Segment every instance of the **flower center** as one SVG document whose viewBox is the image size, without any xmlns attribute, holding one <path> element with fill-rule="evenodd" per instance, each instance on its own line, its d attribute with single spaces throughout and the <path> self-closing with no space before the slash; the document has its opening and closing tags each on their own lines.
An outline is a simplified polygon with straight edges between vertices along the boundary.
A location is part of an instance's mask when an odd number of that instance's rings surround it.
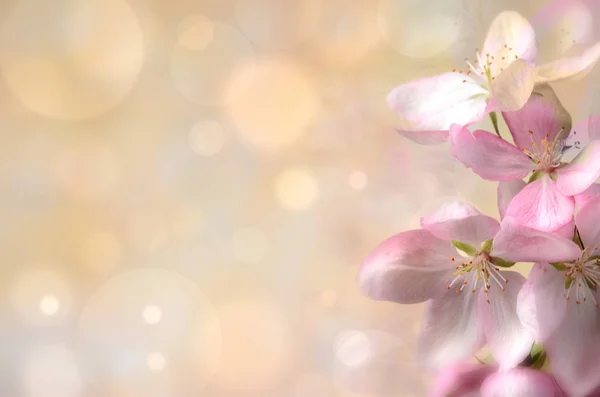
<svg viewBox="0 0 600 397">
<path fill-rule="evenodd" d="M 492 264 L 489 254 L 485 252 L 479 252 L 475 257 L 465 258 L 465 261 L 456 266 L 456 270 L 453 274 L 454 278 L 447 286 L 447 289 L 455 288 L 458 294 L 462 293 L 466 288 L 470 288 L 471 292 L 474 293 L 482 289 L 487 294 L 492 287 L 501 289 L 501 291 L 505 291 L 505 285 L 509 282 L 502 275 L 499 269 Z M 485 300 L 490 303 L 488 295 Z M 455 257 L 450 258 L 455 261 Z"/>
<path fill-rule="evenodd" d="M 551 172 L 560 166 L 563 153 L 564 142 L 560 138 L 562 134 L 562 129 L 551 142 L 549 139 L 549 134 L 546 134 L 545 138 L 542 139 L 539 145 L 534 140 L 533 135 L 533 131 L 529 131 L 531 143 L 531 149 L 523 149 L 523 151 L 536 165 L 536 170 Z"/>
<path fill-rule="evenodd" d="M 459 69 L 453 69 L 453 72 L 457 72 L 463 74 L 468 75 L 472 74 L 482 80 L 483 80 L 481 85 L 486 89 L 491 90 L 492 85 L 498 74 L 506 68 L 519 57 L 517 54 L 513 53 L 513 48 L 506 45 L 500 47 L 494 55 L 487 53 L 484 55 L 480 54 L 478 49 L 475 50 L 476 58 L 473 63 L 468 58 L 464 58 L 468 68 L 464 70 Z M 463 83 L 468 82 L 465 79 Z"/>
<path fill-rule="evenodd" d="M 564 296 L 569 302 L 574 295 L 576 304 L 580 304 L 587 301 L 589 296 L 593 302 L 598 308 L 598 303 L 595 297 L 595 292 L 600 281 L 600 258 L 596 255 L 592 255 L 599 249 L 596 245 L 593 249 L 585 248 L 577 261 L 563 264 L 568 268 L 564 274 L 566 278 L 565 283 L 565 291 Z"/>
</svg>

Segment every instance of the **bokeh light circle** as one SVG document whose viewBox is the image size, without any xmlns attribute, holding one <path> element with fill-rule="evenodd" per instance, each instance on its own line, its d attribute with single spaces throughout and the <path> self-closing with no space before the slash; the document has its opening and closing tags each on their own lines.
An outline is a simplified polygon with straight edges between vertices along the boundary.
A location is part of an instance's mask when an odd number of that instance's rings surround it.
<svg viewBox="0 0 600 397">
<path fill-rule="evenodd" d="M 252 42 L 263 48 L 273 50 L 279 50 L 291 47 L 305 39 L 314 31 L 320 14 L 320 0 L 287 1 L 271 0 L 239 0 L 236 4 L 235 11 L 236 19 L 244 34 L 252 40 Z"/>
<path fill-rule="evenodd" d="M 114 232 L 106 230 L 99 230 L 91 233 L 84 238 L 81 248 L 81 259 L 83 263 L 89 270 L 100 273 L 109 272 L 118 267 L 122 254 L 122 248 L 121 243 Z"/>
<path fill-rule="evenodd" d="M 202 15 L 193 15 L 184 19 L 179 25 L 179 37 L 171 53 L 170 65 L 172 80 L 179 92 L 190 101 L 203 106 L 223 106 L 233 102 L 248 89 L 253 77 L 254 60 L 254 51 L 247 39 L 235 28 L 229 25 L 218 22 L 212 22 Z M 234 88 L 228 87 L 227 83 L 235 69 L 242 63 L 247 64 L 248 71 L 243 80 L 239 80 Z"/>
<path fill-rule="evenodd" d="M 18 2 L 5 21 L 0 49 L 0 62 L 7 85 L 14 95 L 29 109 L 50 118 L 69 120 L 87 119 L 101 114 L 117 106 L 130 92 L 142 67 L 144 58 L 144 46 L 142 33 L 137 16 L 125 0 L 91 0 L 87 1 L 67 0 L 59 2 L 40 2 L 33 0 L 23 0 Z"/>
<path fill-rule="evenodd" d="M 319 193 L 318 185 L 316 180 L 310 171 L 301 167 L 284 169 L 277 177 L 275 181 L 275 196 L 282 207 L 290 210 L 299 211 L 305 211 L 311 208 Z"/>
<path fill-rule="evenodd" d="M 72 303 L 72 296 L 70 288 L 64 278 L 55 271 L 49 268 L 35 268 L 33 269 L 28 269 L 19 274 L 11 286 L 9 292 L 9 296 L 12 304 L 17 313 L 26 321 L 35 325 L 55 325 L 63 322 L 70 311 Z"/>
<path fill-rule="evenodd" d="M 319 96 L 313 82 L 304 70 L 288 59 L 267 58 L 261 60 L 256 64 L 246 64 L 235 72 L 227 88 L 235 92 L 254 76 L 249 88 L 240 98 L 228 108 L 229 114 L 243 140 L 259 149 L 271 151 L 287 147 L 296 142 L 314 120 L 317 115 L 321 105 Z"/>
<path fill-rule="evenodd" d="M 335 387 L 339 394 L 386 395 L 391 391 L 396 394 L 411 393 L 418 395 L 424 395 L 425 391 L 422 385 L 416 380 L 420 378 L 422 373 L 422 368 L 416 364 L 414 356 L 414 342 L 406 343 L 400 337 L 384 331 L 374 330 L 359 331 L 350 329 L 341 331 L 334 339 L 333 350 L 335 357 L 332 375 Z"/>
<path fill-rule="evenodd" d="M 243 391 L 247 393 L 266 390 L 273 385 L 278 383 L 290 370 L 295 357 L 295 347 L 298 342 L 293 336 L 291 328 L 281 309 L 268 302 L 256 300 L 230 303 L 222 307 L 219 312 L 223 333 L 223 351 L 220 368 L 215 376 L 214 381 L 219 388 L 232 391 Z"/>
<path fill-rule="evenodd" d="M 159 371 L 168 373 L 174 387 L 184 384 L 199 390 L 210 380 L 218 367 L 222 343 L 221 327 L 216 313 L 211 303 L 193 282 L 176 273 L 162 269 L 135 269 L 113 277 L 92 296 L 83 310 L 77 326 L 76 335 L 77 352 L 83 373 L 89 382 L 104 383 L 119 380 L 127 384 L 126 379 L 143 379 L 148 382 L 153 382 L 152 373 Z M 169 363 L 177 363 L 172 372 Z"/>
<path fill-rule="evenodd" d="M 23 362 L 21 386 L 24 395 L 28 397 L 78 397 L 82 396 L 83 389 L 83 385 L 74 355 L 72 351 L 61 345 L 46 346 L 31 348 L 26 352 Z"/>
<path fill-rule="evenodd" d="M 296 386 L 296 397 L 328 397 L 333 396 L 333 393 L 331 381 L 323 375 L 318 373 L 307 373 L 301 375 L 297 381 Z"/>
<path fill-rule="evenodd" d="M 244 227 L 236 231 L 232 239 L 232 250 L 235 258 L 240 261 L 245 263 L 254 264 L 260 262 L 267 252 L 269 243 L 264 233 L 257 229 L 248 227 Z"/>
<path fill-rule="evenodd" d="M 382 39 L 377 24 L 377 2 L 370 0 L 341 1 L 331 0 L 323 4 L 322 16 L 319 21 L 318 32 L 318 39 L 314 41 L 314 45 L 318 52 L 319 57 L 331 64 L 343 66 L 350 64 L 366 56 L 371 49 Z"/>
<path fill-rule="evenodd" d="M 462 4 L 454 0 L 438 0 L 428 1 L 425 8 L 421 0 L 407 0 L 403 1 L 391 0 L 380 0 L 378 12 L 378 23 L 381 33 L 388 44 L 401 54 L 413 58 L 427 58 L 436 56 L 444 52 L 452 45 L 459 35 L 462 9 Z"/>
<path fill-rule="evenodd" d="M 96 145 L 89 143 L 76 145 L 65 148 L 57 154 L 54 170 L 58 184 L 72 197 L 83 201 L 95 201 L 110 198 L 118 187 L 121 180 L 122 173 L 120 161 L 114 148 L 100 144 Z"/>
<path fill-rule="evenodd" d="M 197 154 L 208 157 L 215 155 L 222 149 L 225 144 L 227 138 L 223 126 L 219 122 L 211 120 L 203 120 L 194 124 L 190 132 L 189 141 L 192 150 Z"/>
<path fill-rule="evenodd" d="M 368 180 L 368 176 L 362 171 L 353 171 L 348 177 L 348 182 L 350 186 L 351 187 L 356 190 L 362 190 L 366 187 Z"/>
</svg>

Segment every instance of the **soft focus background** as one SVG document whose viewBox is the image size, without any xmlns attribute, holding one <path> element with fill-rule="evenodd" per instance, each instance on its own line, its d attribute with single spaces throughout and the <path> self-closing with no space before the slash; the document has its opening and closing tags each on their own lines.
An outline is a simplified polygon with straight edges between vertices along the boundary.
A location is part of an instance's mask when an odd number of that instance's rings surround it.
<svg viewBox="0 0 600 397">
<path fill-rule="evenodd" d="M 354 276 L 364 256 L 385 238 L 404 229 L 418 227 L 418 220 L 449 198 L 461 198 L 496 216 L 495 184 L 482 181 L 452 158 L 446 145 L 422 148 L 393 133 L 395 118 L 385 103 L 386 94 L 397 84 L 459 67 L 481 46 L 489 23 L 500 10 L 514 9 L 531 19 L 539 33 L 542 59 L 578 51 L 596 38 L 597 1 L 377 0 L 5 0 L 0 3 L 0 266 L 0 395 L 8 397 L 101 397 L 242 396 L 247 397 L 424 396 L 431 379 L 414 363 L 414 347 L 423 305 L 403 306 L 367 300 L 357 289 Z M 583 80 L 553 85 L 575 122 L 588 116 L 597 88 L 598 72 Z"/>
</svg>

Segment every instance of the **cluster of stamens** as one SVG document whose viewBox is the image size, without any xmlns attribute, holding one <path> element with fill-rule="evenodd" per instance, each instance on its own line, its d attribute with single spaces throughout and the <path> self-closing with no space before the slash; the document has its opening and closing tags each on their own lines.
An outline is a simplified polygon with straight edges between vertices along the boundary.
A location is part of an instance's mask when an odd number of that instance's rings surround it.
<svg viewBox="0 0 600 397">
<path fill-rule="evenodd" d="M 470 289 L 473 294 L 482 288 L 486 295 L 495 284 L 503 291 L 505 291 L 505 285 L 509 282 L 502 275 L 499 269 L 491 263 L 491 260 L 488 254 L 484 252 L 480 252 L 477 256 L 471 258 L 467 261 L 461 263 L 454 268 L 457 270 L 453 273 L 454 279 L 447 285 L 447 289 L 456 288 L 456 293 L 460 294 L 465 290 Z M 490 303 L 488 294 L 486 298 L 487 303 Z M 452 261 L 456 261 L 456 257 L 451 257 Z"/>
<path fill-rule="evenodd" d="M 600 257 L 594 254 L 598 251 L 598 246 L 594 246 L 593 249 L 585 248 L 577 261 L 563 264 L 568 268 L 564 274 L 566 278 L 565 291 L 565 298 L 570 301 L 573 293 L 575 295 L 575 304 L 580 304 L 587 301 L 589 296 L 597 308 L 598 303 L 595 297 L 595 292 L 600 281 Z"/>
<path fill-rule="evenodd" d="M 497 57 L 488 53 L 484 56 L 480 54 L 478 49 L 476 49 L 476 58 L 473 64 L 467 57 L 465 60 L 467 67 L 464 71 L 460 69 L 453 69 L 452 71 L 460 74 L 471 75 L 471 74 L 485 79 L 490 88 L 497 74 L 503 71 L 505 66 L 508 66 L 509 63 L 519 58 L 518 54 L 511 54 L 513 48 L 505 44 L 498 52 Z M 494 63 L 499 66 L 497 71 L 493 69 Z M 463 83 L 467 82 L 466 78 Z"/>
<path fill-rule="evenodd" d="M 530 130 L 531 149 L 523 149 L 523 152 L 536 164 L 538 169 L 550 172 L 560 166 L 563 151 L 564 141 L 560 138 L 562 134 L 562 129 L 553 140 L 549 140 L 549 134 L 546 134 L 545 138 L 541 140 L 539 145 L 533 138 L 534 132 Z"/>
</svg>

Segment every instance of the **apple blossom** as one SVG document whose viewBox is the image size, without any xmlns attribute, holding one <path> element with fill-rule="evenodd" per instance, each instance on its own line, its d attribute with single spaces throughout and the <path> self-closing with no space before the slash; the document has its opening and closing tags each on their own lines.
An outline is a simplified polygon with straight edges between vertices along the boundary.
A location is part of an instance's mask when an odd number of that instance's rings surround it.
<svg viewBox="0 0 600 397">
<path fill-rule="evenodd" d="M 509 368 L 520 363 L 529 352 L 534 338 L 521 324 L 516 313 L 516 297 L 525 279 L 516 272 L 500 270 L 500 266 L 511 266 L 508 262 L 546 260 L 556 261 L 571 257 L 577 250 L 570 241 L 565 242 L 559 237 L 516 224 L 509 218 L 505 218 L 502 224 L 465 203 L 451 202 L 442 206 L 432 215 L 421 219 L 421 229 L 403 232 L 384 241 L 365 259 L 359 271 L 358 282 L 363 292 L 373 299 L 408 304 L 429 301 L 418 344 L 419 356 L 431 367 L 438 368 L 469 357 L 486 342 L 502 368 Z"/>
<path fill-rule="evenodd" d="M 483 45 L 482 53 L 476 52 L 476 58 L 473 63 L 466 59 L 467 70 L 457 70 L 405 83 L 393 89 L 387 98 L 389 106 L 400 118 L 400 127 L 397 132 L 418 143 L 425 144 L 437 144 L 448 140 L 448 131 L 452 124 L 468 125 L 480 120 L 489 112 L 519 110 L 526 102 L 536 84 L 559 80 L 573 76 L 579 76 L 591 69 L 600 55 L 600 43 L 594 45 L 579 56 L 558 60 L 536 67 L 535 63 L 537 51 L 535 33 L 529 22 L 518 13 L 513 11 L 504 11 L 497 16 L 491 24 Z"/>
<path fill-rule="evenodd" d="M 497 181 L 519 180 L 531 173 L 530 181 L 507 205 L 506 214 L 527 226 L 546 231 L 555 231 L 565 226 L 572 220 L 575 203 L 574 196 L 584 192 L 600 175 L 600 141 L 592 140 L 568 165 L 561 161 L 565 148 L 565 141 L 571 128 L 570 118 L 550 87 L 542 85 L 519 111 L 503 113 L 515 143 L 514 145 L 491 133 L 479 130 L 472 133 L 462 126 L 455 124 L 451 127 L 450 136 L 453 155 L 464 164 L 485 179 Z"/>
</svg>

